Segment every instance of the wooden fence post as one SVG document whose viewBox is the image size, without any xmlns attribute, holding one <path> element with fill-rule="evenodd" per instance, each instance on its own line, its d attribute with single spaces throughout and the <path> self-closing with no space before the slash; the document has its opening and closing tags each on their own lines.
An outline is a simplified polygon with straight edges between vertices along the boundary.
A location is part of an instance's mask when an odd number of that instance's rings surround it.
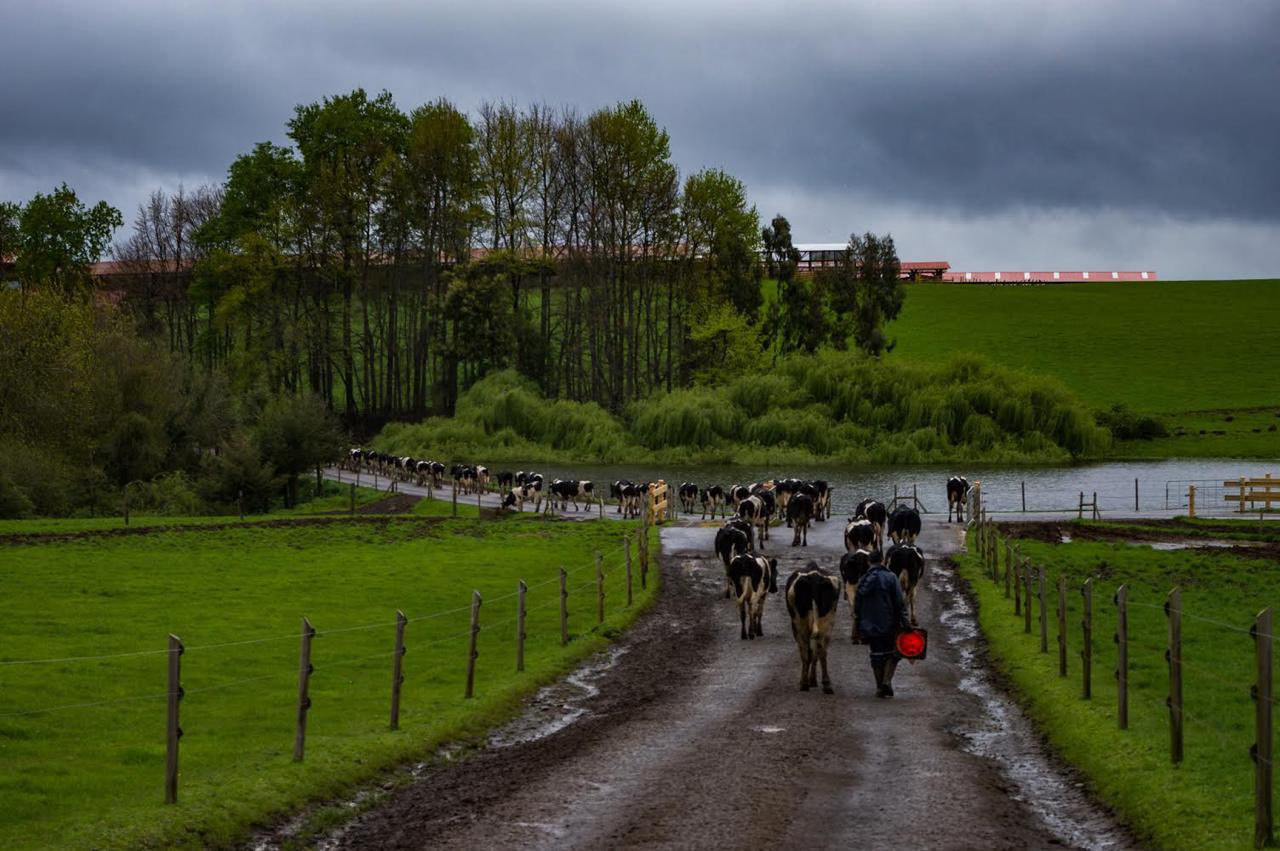
<svg viewBox="0 0 1280 851">
<path fill-rule="evenodd" d="M 390 718 L 390 730 L 397 730 L 399 726 L 399 719 L 401 695 L 401 690 L 404 679 L 402 661 L 405 652 L 404 641 L 404 636 L 407 619 L 403 612 L 397 609 L 396 616 L 395 643 L 393 655 L 393 675 Z"/>
<path fill-rule="evenodd" d="M 524 672 L 524 649 L 526 634 L 525 626 L 526 614 L 526 602 L 527 584 L 521 579 L 518 583 L 517 605 L 516 642 L 516 672 Z"/>
<path fill-rule="evenodd" d="M 603 624 L 605 613 L 605 595 L 604 576 L 602 558 L 601 554 L 597 552 L 596 557 L 597 591 L 598 624 Z"/>
<path fill-rule="evenodd" d="M 167 726 L 165 779 L 165 804 L 176 804 L 178 796 L 179 741 L 182 735 L 180 724 L 179 706 L 183 696 L 183 690 L 181 684 L 181 657 L 184 652 L 184 645 L 176 635 L 170 634 L 168 638 L 168 681 Z"/>
<path fill-rule="evenodd" d="M 1256 740 L 1250 752 L 1255 764 L 1255 848 L 1274 845 L 1273 826 L 1273 769 L 1272 765 L 1273 747 L 1273 663 L 1272 658 L 1273 620 L 1272 609 L 1268 607 L 1258 614 L 1251 631 L 1255 642 L 1257 680 L 1254 690 L 1256 725 Z"/>
<path fill-rule="evenodd" d="M 1066 677 L 1068 673 L 1067 646 L 1067 583 L 1065 577 L 1060 577 L 1057 584 L 1057 615 L 1058 637 L 1059 671 L 1059 677 Z"/>
<path fill-rule="evenodd" d="M 1171 760 L 1175 765 L 1183 760 L 1183 720 L 1181 640 L 1181 595 L 1179 586 L 1169 592 L 1164 606 L 1168 621 L 1168 647 L 1166 653 L 1169 669 L 1169 690 L 1168 705 L 1170 713 L 1170 732 Z"/>
<path fill-rule="evenodd" d="M 245 518 L 244 499 L 244 493 L 243 489 L 238 489 L 238 493 L 237 497 L 239 517 L 240 521 L 243 522 Z"/>
<path fill-rule="evenodd" d="M 1081 590 L 1083 602 L 1081 659 L 1082 663 L 1082 699 L 1091 699 L 1092 636 L 1092 578 L 1085 581 Z"/>
<path fill-rule="evenodd" d="M 560 569 L 560 620 L 561 642 L 562 646 L 566 646 L 569 641 L 567 597 L 568 599 L 567 582 L 567 573 L 563 566 Z"/>
<path fill-rule="evenodd" d="M 473 594 L 470 618 L 470 630 L 464 699 L 471 699 L 474 694 L 475 662 L 478 656 L 477 645 L 478 634 L 480 630 L 479 615 L 482 602 L 482 598 L 479 590 L 473 590 Z"/>
<path fill-rule="evenodd" d="M 1011 582 L 1010 578 L 1013 564 L 1012 559 L 1012 549 L 1010 541 L 1007 537 L 1004 543 L 1005 564 L 1004 581 L 1004 593 L 1007 600 L 1011 595 Z"/>
<path fill-rule="evenodd" d="M 647 588 L 647 574 L 649 563 L 649 543 L 648 526 L 646 522 L 639 531 L 640 570 L 641 589 Z"/>
<path fill-rule="evenodd" d="M 626 591 L 627 595 L 627 606 L 630 607 L 633 602 L 632 563 L 631 540 L 629 536 L 624 538 L 625 560 Z"/>
<path fill-rule="evenodd" d="M 312 644 L 316 631 L 308 619 L 303 616 L 300 652 L 298 701 L 293 757 L 294 761 L 302 761 L 304 756 L 307 715 L 312 702 L 309 696 L 309 678 L 314 669 L 311 662 Z"/>
<path fill-rule="evenodd" d="M 1189 517 L 1193 518 L 1196 516 L 1195 509 L 1195 497 L 1196 489 L 1194 483 L 1188 487 Z"/>
<path fill-rule="evenodd" d="M 1119 729 L 1124 730 L 1128 728 L 1128 641 L 1127 608 L 1127 585 L 1121 584 L 1113 598 L 1117 609 L 1117 630 L 1114 637 L 1117 647 L 1117 667 L 1116 671 L 1117 687 L 1117 716 Z"/>
<path fill-rule="evenodd" d="M 1134 496 L 1135 494 L 1134 507 L 1135 513 L 1140 512 L 1139 503 L 1139 482 L 1138 478 L 1135 478 L 1134 486 Z"/>
<path fill-rule="evenodd" d="M 1033 582 L 1032 577 L 1033 569 L 1030 560 L 1028 559 L 1023 562 L 1023 582 L 1025 590 L 1025 603 L 1023 611 L 1024 619 L 1024 634 L 1032 634 L 1033 590 Z"/>
<path fill-rule="evenodd" d="M 356 486 L 354 482 L 350 486 L 350 506 L 349 513 L 354 516 L 356 504 Z"/>
<path fill-rule="evenodd" d="M 1021 483 L 1021 498 L 1022 512 L 1026 514 L 1026 500 L 1025 479 Z"/>
<path fill-rule="evenodd" d="M 1079 494 L 1079 498 L 1078 519 L 1081 520 L 1083 519 L 1083 510 L 1084 506 L 1083 495 L 1083 490 Z"/>
<path fill-rule="evenodd" d="M 1040 652 L 1048 653 L 1048 631 L 1046 598 L 1045 594 L 1046 574 L 1046 569 L 1042 564 L 1038 569 L 1038 587 L 1037 591 L 1039 607 L 1040 645 Z"/>
<path fill-rule="evenodd" d="M 1100 513 L 1097 498 L 1097 494 L 1096 491 L 1092 493 L 1092 520 L 1100 520 Z"/>
<path fill-rule="evenodd" d="M 1013 584 L 1013 591 L 1014 611 L 1015 617 L 1021 617 L 1022 613 L 1023 581 L 1022 560 L 1018 559 L 1011 567 L 1011 571 L 1014 575 Z"/>
<path fill-rule="evenodd" d="M 129 487 L 126 485 L 123 492 L 123 516 L 124 526 L 128 527 L 130 523 Z"/>
<path fill-rule="evenodd" d="M 482 504 L 483 488 L 477 486 L 476 494 L 477 508 L 477 512 L 478 516 L 482 513 Z"/>
</svg>

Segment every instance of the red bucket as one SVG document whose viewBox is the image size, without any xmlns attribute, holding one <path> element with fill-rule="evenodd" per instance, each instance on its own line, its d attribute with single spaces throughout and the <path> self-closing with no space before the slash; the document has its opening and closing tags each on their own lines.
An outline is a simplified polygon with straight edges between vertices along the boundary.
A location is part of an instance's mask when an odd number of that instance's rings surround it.
<svg viewBox="0 0 1280 851">
<path fill-rule="evenodd" d="M 927 630 L 915 628 L 901 631 L 896 638 L 896 648 L 899 654 L 904 658 L 911 661 L 923 660 L 926 656 L 927 650 Z"/>
</svg>

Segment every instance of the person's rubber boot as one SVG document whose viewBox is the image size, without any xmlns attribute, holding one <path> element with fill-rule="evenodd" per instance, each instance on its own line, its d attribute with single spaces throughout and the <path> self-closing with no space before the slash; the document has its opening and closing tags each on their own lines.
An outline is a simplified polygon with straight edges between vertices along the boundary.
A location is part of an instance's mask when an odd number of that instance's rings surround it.
<svg viewBox="0 0 1280 851">
<path fill-rule="evenodd" d="M 886 688 L 884 679 L 885 669 L 883 663 L 877 664 L 873 663 L 872 666 L 876 684 L 876 696 L 882 698 L 886 696 Z"/>
<path fill-rule="evenodd" d="M 882 676 L 884 697 L 894 697 L 894 692 L 892 686 L 892 679 L 898 663 L 898 659 L 891 659 L 885 663 Z"/>
</svg>

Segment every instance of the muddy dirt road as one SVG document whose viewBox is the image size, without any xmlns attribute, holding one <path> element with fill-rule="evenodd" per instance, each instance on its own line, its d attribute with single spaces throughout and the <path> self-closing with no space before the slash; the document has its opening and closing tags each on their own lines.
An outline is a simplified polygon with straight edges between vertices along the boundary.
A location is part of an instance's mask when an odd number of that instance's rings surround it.
<svg viewBox="0 0 1280 851">
<path fill-rule="evenodd" d="M 1023 718 L 982 672 L 971 611 L 941 559 L 961 545 L 959 527 L 930 521 L 919 541 L 929 560 L 918 604 L 921 625 L 930 629 L 929 660 L 899 667 L 894 700 L 876 700 L 866 648 L 849 644 L 850 614 L 842 601 L 830 657 L 836 695 L 798 691 L 798 658 L 781 595 L 768 599 L 763 639 L 740 641 L 736 607 L 719 594 L 724 570 L 710 555 L 713 529 L 675 528 L 664 531 L 665 592 L 660 603 L 615 650 L 608 671 L 596 678 L 581 715 L 558 731 L 539 736 L 537 712 L 498 737 L 508 743 L 424 776 L 329 840 L 343 848 L 857 847 L 963 848 L 1130 847 L 1131 841 L 1046 760 Z M 806 549 L 791 549 L 786 529 L 777 530 L 766 551 L 779 557 L 782 576 L 811 558 L 833 570 L 843 549 L 839 519 L 819 526 Z"/>
</svg>

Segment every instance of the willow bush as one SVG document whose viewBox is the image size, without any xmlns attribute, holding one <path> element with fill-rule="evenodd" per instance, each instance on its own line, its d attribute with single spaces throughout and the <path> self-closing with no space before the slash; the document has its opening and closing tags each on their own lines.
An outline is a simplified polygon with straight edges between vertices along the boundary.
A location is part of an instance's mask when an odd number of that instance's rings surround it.
<svg viewBox="0 0 1280 851">
<path fill-rule="evenodd" d="M 459 401 L 456 417 L 387 426 L 374 444 L 382 450 L 424 457 L 484 459 L 489 462 L 819 463 L 940 463 L 944 462 L 1055 463 L 1101 455 L 1110 448 L 1111 433 L 1097 423 L 1092 412 L 1056 380 L 999 367 L 973 355 L 960 355 L 941 365 L 887 363 L 849 351 L 787 357 L 768 372 L 741 377 L 721 386 L 699 386 L 654 395 L 631 404 L 617 417 L 594 403 L 543 399 L 534 385 L 511 370 L 494 373 L 472 386 Z"/>
</svg>

